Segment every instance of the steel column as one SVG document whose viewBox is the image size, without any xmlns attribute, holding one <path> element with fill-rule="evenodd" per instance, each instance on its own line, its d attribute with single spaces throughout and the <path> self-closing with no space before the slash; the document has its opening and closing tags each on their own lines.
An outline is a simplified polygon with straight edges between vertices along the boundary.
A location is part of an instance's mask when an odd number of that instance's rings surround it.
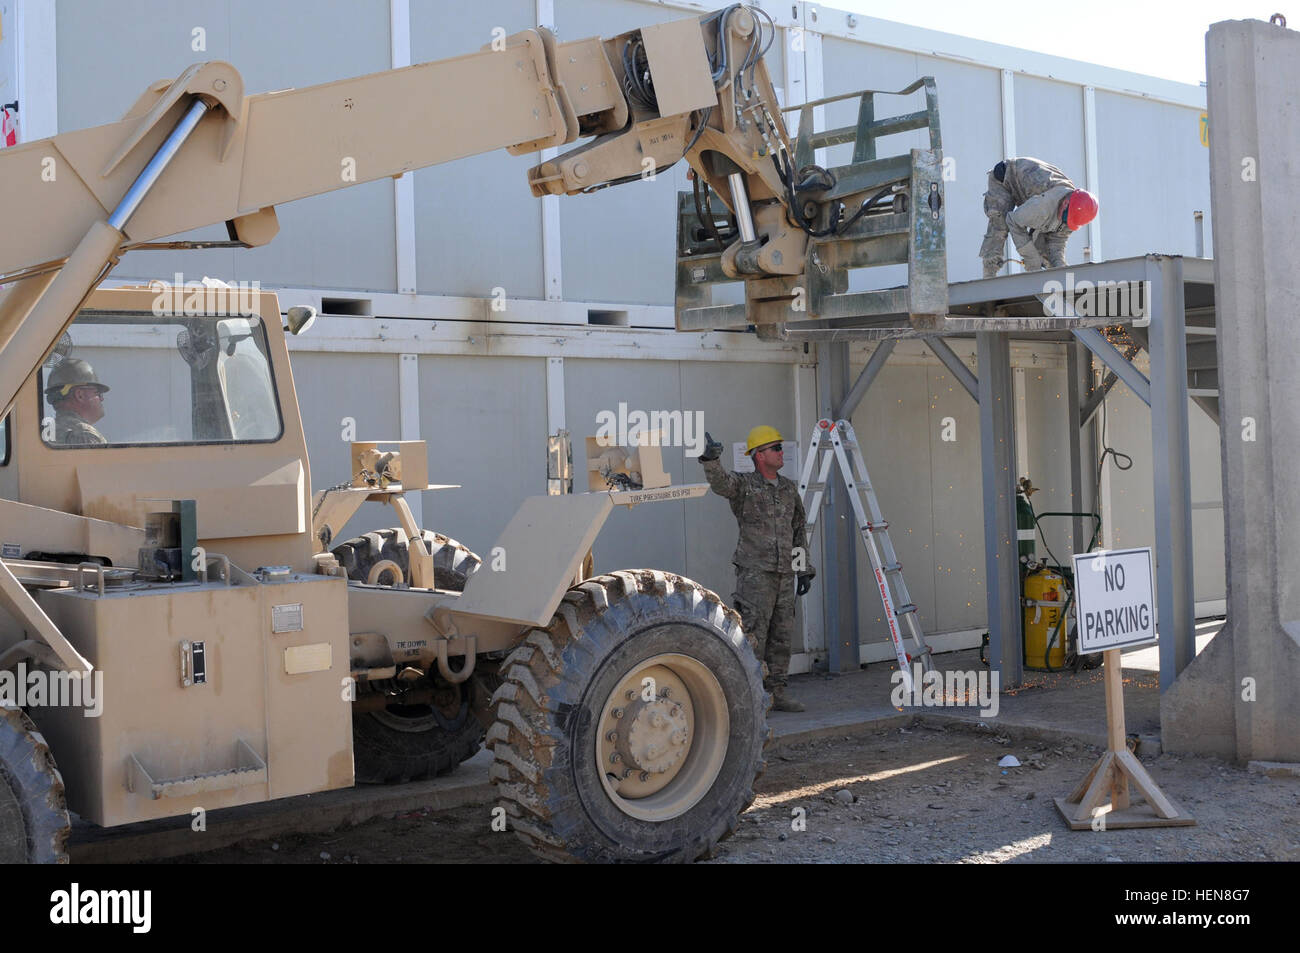
<svg viewBox="0 0 1300 953">
<path fill-rule="evenodd" d="M 1156 577 L 1160 662 L 1160 690 L 1164 693 L 1195 656 L 1195 621 L 1190 493 L 1190 459 L 1182 257 L 1152 257 L 1148 258 L 1150 326 L 1147 330 L 1151 369 L 1151 417 L 1156 545 Z"/>
<path fill-rule="evenodd" d="M 1098 512 L 1097 502 L 1096 471 L 1097 450 L 1094 431 L 1083 410 L 1092 384 L 1091 354 L 1083 344 L 1076 341 L 1067 344 L 1067 391 L 1070 434 L 1071 510 Z M 1073 523 L 1073 552 L 1085 552 L 1093 531 L 1091 520 L 1075 519 Z"/>
<path fill-rule="evenodd" d="M 1020 617 L 1020 592 L 1014 495 L 1015 459 L 1009 333 L 982 332 L 977 334 L 982 476 L 985 523 L 985 578 L 990 638 L 989 659 L 992 670 L 999 673 L 1003 690 L 1021 684 L 1023 674 Z"/>
</svg>

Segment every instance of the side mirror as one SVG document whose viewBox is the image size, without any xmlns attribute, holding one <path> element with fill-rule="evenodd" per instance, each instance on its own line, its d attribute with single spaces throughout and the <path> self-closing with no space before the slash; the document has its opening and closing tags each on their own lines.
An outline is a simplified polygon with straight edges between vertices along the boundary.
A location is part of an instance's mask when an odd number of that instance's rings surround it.
<svg viewBox="0 0 1300 953">
<path fill-rule="evenodd" d="M 288 331 L 295 336 L 306 332 L 313 324 L 318 314 L 314 307 L 306 306 L 295 306 L 288 309 L 284 330 Z"/>
</svg>

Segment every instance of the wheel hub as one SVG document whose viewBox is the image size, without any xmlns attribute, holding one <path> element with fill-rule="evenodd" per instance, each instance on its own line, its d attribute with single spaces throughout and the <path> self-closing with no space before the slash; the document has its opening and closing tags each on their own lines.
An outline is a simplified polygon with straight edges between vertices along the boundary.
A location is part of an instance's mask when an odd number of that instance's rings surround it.
<svg viewBox="0 0 1300 953">
<path fill-rule="evenodd" d="M 624 813 L 646 820 L 665 820 L 686 812 L 706 794 L 721 767 L 726 754 L 729 719 L 726 699 L 715 677 L 704 664 L 688 656 L 673 653 L 649 658 L 629 670 L 608 694 L 597 727 L 595 758 L 608 796 Z"/>
<path fill-rule="evenodd" d="M 690 738 L 690 726 L 682 706 L 661 696 L 651 703 L 642 703 L 628 731 L 626 750 L 631 764 L 654 775 L 668 771 L 679 763 L 689 748 Z"/>
</svg>

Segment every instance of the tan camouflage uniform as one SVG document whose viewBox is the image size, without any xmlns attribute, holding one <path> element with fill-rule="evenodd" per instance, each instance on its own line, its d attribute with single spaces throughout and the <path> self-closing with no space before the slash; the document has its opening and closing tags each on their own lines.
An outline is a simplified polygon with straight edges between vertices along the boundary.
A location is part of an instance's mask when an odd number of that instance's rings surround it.
<svg viewBox="0 0 1300 953">
<path fill-rule="evenodd" d="M 989 223 L 979 254 L 985 263 L 985 277 L 992 277 L 1004 262 L 1003 253 L 1008 230 L 1027 270 L 1065 266 L 1065 247 L 1071 232 L 1061 220 L 1058 211 L 1060 201 L 1078 188 L 1061 170 L 1036 158 L 1026 157 L 1006 159 L 1003 179 L 999 182 L 993 169 L 988 174 L 988 189 L 984 197 L 984 207 Z"/>
<path fill-rule="evenodd" d="M 769 672 L 768 689 L 776 694 L 787 686 L 789 661 L 795 628 L 796 576 L 813 570 L 807 556 L 805 512 L 795 482 L 778 475 L 774 486 L 757 473 L 728 473 L 717 459 L 702 463 L 712 491 L 727 499 L 739 525 L 739 540 L 733 557 L 736 573 L 736 589 L 731 602 L 741 616 L 744 629 L 754 641 L 756 655 L 766 663 Z"/>
<path fill-rule="evenodd" d="M 106 438 L 91 424 L 71 410 L 57 410 L 55 418 L 55 440 L 56 444 L 73 446 L 84 445 L 96 445 L 108 443 Z"/>
</svg>

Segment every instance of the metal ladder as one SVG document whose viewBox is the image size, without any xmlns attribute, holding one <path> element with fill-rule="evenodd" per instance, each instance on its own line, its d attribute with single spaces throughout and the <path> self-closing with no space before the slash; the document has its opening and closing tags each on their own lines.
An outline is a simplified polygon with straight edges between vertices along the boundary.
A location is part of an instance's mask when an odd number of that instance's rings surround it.
<svg viewBox="0 0 1300 953">
<path fill-rule="evenodd" d="M 838 462 L 856 518 L 858 529 L 873 567 L 878 591 L 884 608 L 894 652 L 909 695 L 913 690 L 911 662 L 919 660 L 925 673 L 933 670 L 932 651 L 925 641 L 917 617 L 917 607 L 910 597 L 894 547 L 888 533 L 888 523 L 882 516 L 854 430 L 847 420 L 822 419 L 815 425 L 799 483 L 800 496 L 805 508 L 809 538 L 817 521 L 833 459 Z M 906 649 L 898 624 L 898 618 L 905 618 L 915 649 L 910 655 Z M 810 481 L 815 468 L 817 473 L 817 482 Z"/>
</svg>

